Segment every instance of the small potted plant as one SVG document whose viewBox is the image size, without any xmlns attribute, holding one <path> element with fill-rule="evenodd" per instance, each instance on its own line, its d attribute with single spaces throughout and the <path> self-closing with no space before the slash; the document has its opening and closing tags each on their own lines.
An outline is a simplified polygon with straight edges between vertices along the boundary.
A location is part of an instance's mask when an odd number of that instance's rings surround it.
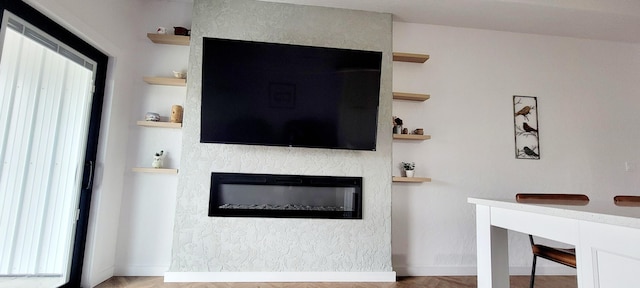
<svg viewBox="0 0 640 288">
<path fill-rule="evenodd" d="M 415 163 L 413 162 L 403 162 L 401 163 L 405 173 L 406 178 L 407 177 L 413 177 L 414 175 Z"/>
</svg>

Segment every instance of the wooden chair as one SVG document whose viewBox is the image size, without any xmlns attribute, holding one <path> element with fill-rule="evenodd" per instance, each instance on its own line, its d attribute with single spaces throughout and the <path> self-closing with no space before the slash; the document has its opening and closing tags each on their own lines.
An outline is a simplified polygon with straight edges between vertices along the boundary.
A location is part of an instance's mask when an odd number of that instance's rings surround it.
<svg viewBox="0 0 640 288">
<path fill-rule="evenodd" d="M 520 203 L 541 204 L 568 205 L 586 205 L 590 202 L 588 196 L 581 194 L 546 194 L 524 193 L 520 193 L 516 195 L 516 201 Z"/>
<path fill-rule="evenodd" d="M 623 206 L 640 207 L 640 196 L 627 196 L 619 195 L 614 197 L 614 201 L 615 205 L 619 206 Z"/>
<path fill-rule="evenodd" d="M 562 248 L 552 247 L 534 243 L 533 235 L 529 235 L 533 256 L 532 271 L 530 281 L 530 288 L 534 287 L 537 257 L 539 257 L 558 263 L 574 268 L 576 268 L 576 262 L 575 249 L 571 248 Z M 586 205 L 590 202 L 588 196 L 580 194 L 542 194 L 520 193 L 516 195 L 516 201 L 520 203 L 541 204 L 566 205 Z"/>
</svg>

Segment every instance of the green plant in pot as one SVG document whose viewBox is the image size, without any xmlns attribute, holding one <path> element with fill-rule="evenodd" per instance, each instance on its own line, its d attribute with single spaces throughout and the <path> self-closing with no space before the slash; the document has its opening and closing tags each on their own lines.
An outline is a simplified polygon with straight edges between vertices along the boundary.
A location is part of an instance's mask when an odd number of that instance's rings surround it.
<svg viewBox="0 0 640 288">
<path fill-rule="evenodd" d="M 413 177 L 414 175 L 415 163 L 413 162 L 401 162 L 403 170 L 404 168 L 405 176 L 408 177 Z"/>
</svg>

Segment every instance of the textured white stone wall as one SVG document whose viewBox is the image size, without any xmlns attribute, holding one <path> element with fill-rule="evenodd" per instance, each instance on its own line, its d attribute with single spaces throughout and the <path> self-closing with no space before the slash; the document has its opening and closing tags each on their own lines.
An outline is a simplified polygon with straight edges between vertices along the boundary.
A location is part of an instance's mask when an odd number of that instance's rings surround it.
<svg viewBox="0 0 640 288">
<path fill-rule="evenodd" d="M 185 104 L 182 150 L 178 188 L 171 272 L 204 271 L 216 272 L 297 271 L 391 271 L 391 71 L 392 15 L 357 11 L 252 1 L 195 0 L 194 6 L 187 100 Z M 211 37 L 379 51 L 383 52 L 377 151 L 356 151 L 199 143 L 200 119 L 202 37 Z M 246 218 L 212 218 L 207 215 L 211 171 L 226 172 L 347 176 L 363 176 L 363 220 L 352 220 Z"/>
</svg>

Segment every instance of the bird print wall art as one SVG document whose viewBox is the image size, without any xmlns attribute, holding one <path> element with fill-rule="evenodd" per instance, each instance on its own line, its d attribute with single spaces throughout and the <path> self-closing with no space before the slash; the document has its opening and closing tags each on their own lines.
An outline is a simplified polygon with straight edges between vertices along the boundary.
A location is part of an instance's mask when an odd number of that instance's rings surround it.
<svg viewBox="0 0 640 288">
<path fill-rule="evenodd" d="M 515 148 L 515 153 L 516 159 L 531 159 L 540 160 L 539 134 L 537 97 L 529 96 L 522 96 L 514 95 L 513 98 L 514 124 Z"/>
</svg>

